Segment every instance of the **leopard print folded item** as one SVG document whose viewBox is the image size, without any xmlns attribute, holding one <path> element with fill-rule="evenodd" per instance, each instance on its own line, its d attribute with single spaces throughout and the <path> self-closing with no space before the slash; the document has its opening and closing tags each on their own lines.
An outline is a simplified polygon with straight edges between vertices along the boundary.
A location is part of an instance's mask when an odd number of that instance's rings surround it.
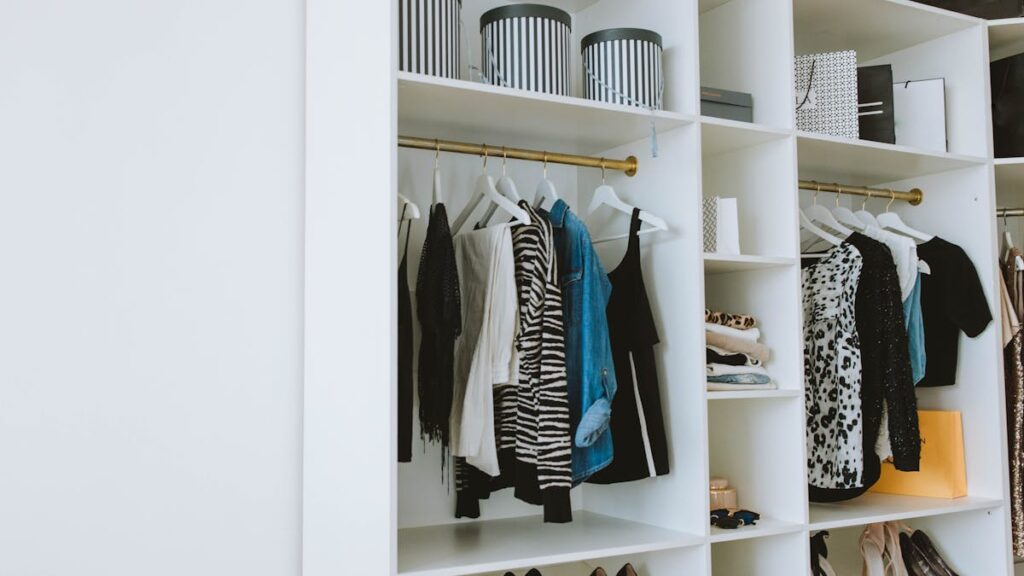
<svg viewBox="0 0 1024 576">
<path fill-rule="evenodd" d="M 734 314 L 713 311 L 705 308 L 705 322 L 712 323 L 737 329 L 744 330 L 752 328 L 756 325 L 756 318 L 750 315 Z"/>
</svg>

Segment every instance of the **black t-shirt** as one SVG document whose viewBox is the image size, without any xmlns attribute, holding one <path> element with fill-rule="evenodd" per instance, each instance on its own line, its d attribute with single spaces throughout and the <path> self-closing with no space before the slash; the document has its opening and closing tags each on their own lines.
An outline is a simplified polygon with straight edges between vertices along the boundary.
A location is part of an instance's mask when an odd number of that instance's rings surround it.
<svg viewBox="0 0 1024 576">
<path fill-rule="evenodd" d="M 936 237 L 918 246 L 918 257 L 929 265 L 931 274 L 922 274 L 921 302 L 925 333 L 926 371 L 924 378 L 918 383 L 919 387 L 953 386 L 956 382 L 959 336 L 961 330 L 972 338 L 978 336 L 993 319 L 975 267 L 961 247 Z"/>
</svg>

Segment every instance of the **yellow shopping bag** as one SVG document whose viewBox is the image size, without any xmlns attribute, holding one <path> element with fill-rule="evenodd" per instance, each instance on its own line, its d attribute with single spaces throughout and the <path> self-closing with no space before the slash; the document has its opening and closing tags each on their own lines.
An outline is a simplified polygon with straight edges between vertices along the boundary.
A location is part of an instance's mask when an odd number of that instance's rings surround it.
<svg viewBox="0 0 1024 576">
<path fill-rule="evenodd" d="M 959 498 L 967 495 L 967 486 L 961 413 L 953 411 L 918 411 L 921 444 L 920 470 L 916 472 L 898 472 L 890 461 L 882 462 L 881 478 L 869 491 L 879 493 L 942 498 Z"/>
</svg>

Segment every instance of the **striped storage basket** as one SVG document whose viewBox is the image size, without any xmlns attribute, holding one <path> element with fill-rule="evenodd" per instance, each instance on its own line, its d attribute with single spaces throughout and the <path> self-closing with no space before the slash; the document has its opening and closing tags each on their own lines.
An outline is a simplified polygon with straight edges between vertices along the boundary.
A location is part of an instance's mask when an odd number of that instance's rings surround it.
<svg viewBox="0 0 1024 576">
<path fill-rule="evenodd" d="M 649 30 L 624 28 L 596 31 L 581 40 L 583 67 L 583 98 L 605 102 L 661 109 L 664 82 L 662 64 L 662 39 L 660 35 Z"/>
<path fill-rule="evenodd" d="M 399 69 L 403 71 L 419 73 L 456 79 L 460 78 L 460 22 L 461 0 L 399 0 Z"/>
<path fill-rule="evenodd" d="M 568 96 L 571 89 L 571 16 L 564 11 L 550 6 L 530 4 L 516 4 L 500 7 L 486 12 L 481 16 L 482 58 L 482 70 L 486 80 L 495 85 Z"/>
</svg>

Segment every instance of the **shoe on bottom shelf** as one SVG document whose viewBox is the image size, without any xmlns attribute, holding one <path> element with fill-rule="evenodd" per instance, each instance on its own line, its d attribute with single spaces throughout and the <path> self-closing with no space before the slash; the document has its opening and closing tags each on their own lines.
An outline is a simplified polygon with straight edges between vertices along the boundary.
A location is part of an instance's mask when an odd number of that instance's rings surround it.
<svg viewBox="0 0 1024 576">
<path fill-rule="evenodd" d="M 627 563 L 621 568 L 617 574 L 617 576 L 638 576 L 637 572 L 631 564 Z"/>
<path fill-rule="evenodd" d="M 919 549 L 928 560 L 936 569 L 940 575 L 947 576 L 959 576 L 951 569 L 932 544 L 930 538 L 922 531 L 916 529 L 910 537 L 912 544 Z"/>
</svg>

